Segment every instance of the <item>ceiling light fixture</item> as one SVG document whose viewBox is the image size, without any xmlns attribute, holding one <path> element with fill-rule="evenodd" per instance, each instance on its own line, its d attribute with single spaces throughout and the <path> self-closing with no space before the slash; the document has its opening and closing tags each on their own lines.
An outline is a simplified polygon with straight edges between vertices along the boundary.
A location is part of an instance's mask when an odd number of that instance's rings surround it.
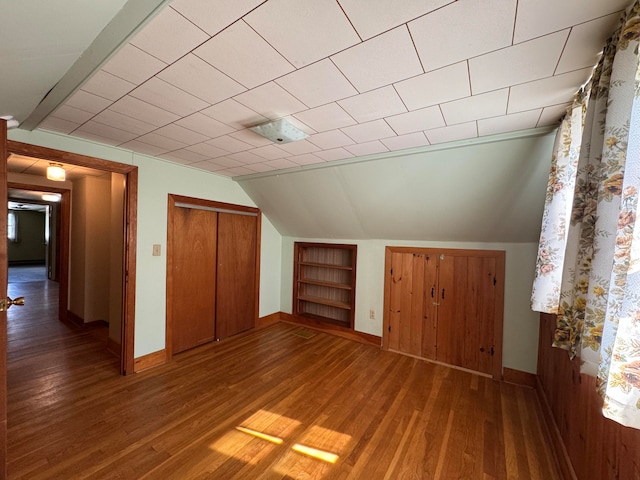
<svg viewBox="0 0 640 480">
<path fill-rule="evenodd" d="M 60 202 L 61 198 L 60 194 L 56 194 L 50 193 L 52 194 L 42 194 L 42 196 L 41 197 L 43 201 L 50 202 Z"/>
<path fill-rule="evenodd" d="M 50 163 L 48 167 L 47 166 L 46 177 L 47 179 L 55 181 L 65 181 L 66 177 L 66 173 L 64 169 L 62 164 L 58 163 Z"/>
<path fill-rule="evenodd" d="M 253 131 L 267 138 L 275 143 L 282 144 L 300 140 L 301 140 L 310 136 L 282 118 L 274 121 L 258 125 L 250 128 Z"/>
</svg>

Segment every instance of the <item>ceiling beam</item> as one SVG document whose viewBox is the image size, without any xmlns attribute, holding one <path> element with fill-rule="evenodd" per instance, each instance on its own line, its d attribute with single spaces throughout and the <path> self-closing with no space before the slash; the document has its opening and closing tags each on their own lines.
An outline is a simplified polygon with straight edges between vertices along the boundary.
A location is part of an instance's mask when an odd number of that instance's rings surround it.
<svg viewBox="0 0 640 480">
<path fill-rule="evenodd" d="M 47 94 L 20 127 L 27 130 L 33 130 L 51 113 L 81 87 L 87 79 L 104 65 L 121 47 L 166 6 L 172 1 L 170 0 L 129 0 L 100 33 L 91 44 L 65 74 Z"/>
</svg>

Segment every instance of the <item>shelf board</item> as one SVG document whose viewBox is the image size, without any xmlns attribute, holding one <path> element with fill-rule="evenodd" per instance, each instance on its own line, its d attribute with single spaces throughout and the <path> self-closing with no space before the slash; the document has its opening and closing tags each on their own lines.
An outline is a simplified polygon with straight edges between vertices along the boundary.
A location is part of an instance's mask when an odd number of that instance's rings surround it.
<svg viewBox="0 0 640 480">
<path fill-rule="evenodd" d="M 333 269 L 346 270 L 350 271 L 353 270 L 352 266 L 350 265 L 344 266 L 346 265 L 336 265 L 320 263 L 306 262 L 301 262 L 298 262 L 299 265 L 316 267 Z"/>
<path fill-rule="evenodd" d="M 335 288 L 346 290 L 352 290 L 351 286 L 347 284 L 325 281 L 310 279 L 301 279 L 297 281 L 301 282 L 300 283 Z"/>
<path fill-rule="evenodd" d="M 347 310 L 351 310 L 351 306 L 347 303 L 329 299 L 325 298 L 317 297 L 306 295 L 299 295 L 298 300 L 319 304 L 324 305 L 330 306 Z"/>
</svg>

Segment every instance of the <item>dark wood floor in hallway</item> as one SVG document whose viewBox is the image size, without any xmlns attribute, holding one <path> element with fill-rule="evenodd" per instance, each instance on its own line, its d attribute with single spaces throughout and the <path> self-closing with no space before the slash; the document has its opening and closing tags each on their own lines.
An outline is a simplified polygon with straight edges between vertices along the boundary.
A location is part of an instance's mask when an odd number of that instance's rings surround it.
<svg viewBox="0 0 640 480">
<path fill-rule="evenodd" d="M 363 479 L 491 479 L 495 478 L 548 479 L 558 478 L 554 460 L 539 418 L 539 408 L 533 391 L 404 356 L 322 333 L 299 335 L 300 327 L 281 323 L 182 353 L 165 365 L 126 378 L 118 375 L 118 361 L 107 352 L 103 340 L 93 332 L 59 323 L 47 307 L 52 301 L 55 284 L 39 285 L 19 285 L 27 299 L 27 307 L 10 309 L 8 362 L 9 479 Z"/>
</svg>

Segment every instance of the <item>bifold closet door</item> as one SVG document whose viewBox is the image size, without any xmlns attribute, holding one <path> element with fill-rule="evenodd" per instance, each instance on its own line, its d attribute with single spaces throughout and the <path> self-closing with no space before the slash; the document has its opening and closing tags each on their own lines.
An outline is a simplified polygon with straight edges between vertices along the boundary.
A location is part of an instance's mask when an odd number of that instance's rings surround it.
<svg viewBox="0 0 640 480">
<path fill-rule="evenodd" d="M 172 283 L 172 291 L 167 293 L 172 297 L 172 352 L 176 353 L 213 340 L 215 336 L 216 294 L 217 233 L 218 213 L 202 209 L 175 207 L 173 214 L 173 237 L 172 246 L 173 261 L 171 267 Z"/>
<path fill-rule="evenodd" d="M 218 217 L 217 291 L 216 320 L 216 339 L 222 339 L 255 327 L 256 309 L 256 286 L 257 216 L 253 215 L 233 214 L 219 212 Z"/>
</svg>

